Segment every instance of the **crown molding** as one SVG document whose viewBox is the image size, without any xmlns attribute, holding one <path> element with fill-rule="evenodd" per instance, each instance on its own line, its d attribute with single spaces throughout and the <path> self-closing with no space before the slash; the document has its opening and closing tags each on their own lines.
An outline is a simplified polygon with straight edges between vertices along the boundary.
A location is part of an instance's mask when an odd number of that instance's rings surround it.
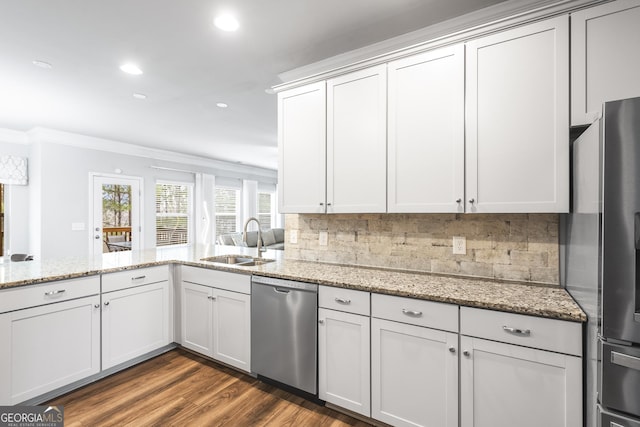
<svg viewBox="0 0 640 427">
<path fill-rule="evenodd" d="M 248 176 L 268 178 L 270 180 L 277 180 L 277 171 L 259 167 L 234 163 L 165 150 L 150 148 L 122 142 L 61 131 L 41 127 L 37 127 L 23 133 L 28 142 L 53 143 L 63 145 L 133 156 L 148 158 L 155 160 L 198 167 Z M 192 172 L 208 172 L 195 170 Z M 2 138 L 2 133 L 0 133 L 0 141 Z"/>
<path fill-rule="evenodd" d="M 28 137 L 25 132 L 8 129 L 4 128 L 0 128 L 0 142 L 12 143 L 13 144 L 28 145 L 29 143 Z"/>
<path fill-rule="evenodd" d="M 278 77 L 283 83 L 272 88 L 276 92 L 315 82 L 428 50 L 466 41 L 488 34 L 576 10 L 596 4 L 607 2 L 611 0 L 511 0 L 464 15 L 377 43 L 341 54 L 279 74 Z"/>
</svg>

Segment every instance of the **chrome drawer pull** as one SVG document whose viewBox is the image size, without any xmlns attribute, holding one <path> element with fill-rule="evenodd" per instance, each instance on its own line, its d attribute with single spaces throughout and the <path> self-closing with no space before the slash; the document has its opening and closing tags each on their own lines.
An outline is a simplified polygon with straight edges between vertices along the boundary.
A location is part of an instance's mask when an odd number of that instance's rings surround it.
<svg viewBox="0 0 640 427">
<path fill-rule="evenodd" d="M 636 370 L 640 370 L 640 358 L 621 353 L 617 352 L 611 352 L 611 363 L 628 368 Z"/>
<path fill-rule="evenodd" d="M 139 276 L 131 278 L 132 281 L 144 279 L 146 278 L 146 275 L 141 275 L 143 276 Z"/>
<path fill-rule="evenodd" d="M 344 299 L 339 297 L 335 297 L 335 301 L 338 303 L 347 305 L 351 303 L 351 300 L 349 299 Z"/>
<path fill-rule="evenodd" d="M 402 309 L 402 311 L 405 315 L 415 317 L 420 317 L 422 316 L 422 312 L 420 311 L 416 311 L 404 309 Z"/>
<path fill-rule="evenodd" d="M 502 327 L 504 331 L 515 335 L 526 336 L 530 336 L 531 332 L 529 329 L 521 329 L 505 326 Z"/>
<path fill-rule="evenodd" d="M 44 293 L 45 296 L 52 296 L 58 294 L 60 294 L 66 292 L 66 290 L 65 289 L 61 289 L 59 290 L 58 290 L 47 292 Z"/>
</svg>

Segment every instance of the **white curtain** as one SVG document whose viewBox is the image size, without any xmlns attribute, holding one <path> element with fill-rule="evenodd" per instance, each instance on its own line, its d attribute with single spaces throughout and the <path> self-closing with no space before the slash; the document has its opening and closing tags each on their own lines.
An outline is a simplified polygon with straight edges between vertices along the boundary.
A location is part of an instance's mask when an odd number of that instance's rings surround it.
<svg viewBox="0 0 640 427">
<path fill-rule="evenodd" d="M 0 183 L 5 184 L 24 185 L 28 185 L 28 179 L 27 158 L 7 155 L 0 156 Z"/>
</svg>

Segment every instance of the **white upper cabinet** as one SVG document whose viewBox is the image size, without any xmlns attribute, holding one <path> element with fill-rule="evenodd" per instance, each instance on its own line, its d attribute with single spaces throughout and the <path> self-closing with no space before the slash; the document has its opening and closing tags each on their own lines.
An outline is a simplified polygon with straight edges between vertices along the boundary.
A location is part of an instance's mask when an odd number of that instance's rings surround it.
<svg viewBox="0 0 640 427">
<path fill-rule="evenodd" d="M 602 102 L 640 96 L 640 80 L 638 74 L 640 62 L 640 0 L 620 0 L 576 12 L 571 14 L 571 61 L 572 65 L 571 76 L 571 125 L 591 124 L 602 110 Z"/>
<path fill-rule="evenodd" d="M 386 64 L 384 64 L 327 80 L 327 213 L 375 213 L 386 212 Z M 307 185 L 303 174 L 297 177 Z"/>
<path fill-rule="evenodd" d="M 567 212 L 569 203 L 569 29 L 568 16 L 561 16 L 477 39 L 467 44 L 466 161 L 466 212 L 506 213 Z"/>
<path fill-rule="evenodd" d="M 457 45 L 394 61 L 388 64 L 388 212 L 464 212 L 464 45 Z"/>
<path fill-rule="evenodd" d="M 324 213 L 326 198 L 326 104 L 325 82 L 320 82 L 283 92 L 278 94 L 278 139 L 279 161 L 278 175 L 279 189 L 279 213 Z"/>
</svg>

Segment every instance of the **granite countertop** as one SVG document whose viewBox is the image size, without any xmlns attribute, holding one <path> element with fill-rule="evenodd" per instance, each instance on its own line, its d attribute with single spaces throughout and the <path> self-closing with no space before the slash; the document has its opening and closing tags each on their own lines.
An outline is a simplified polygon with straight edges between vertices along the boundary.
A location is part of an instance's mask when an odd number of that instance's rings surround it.
<svg viewBox="0 0 640 427">
<path fill-rule="evenodd" d="M 578 322 L 586 322 L 586 315 L 563 288 L 515 283 L 493 280 L 361 267 L 328 264 L 284 259 L 282 251 L 269 250 L 263 256 L 277 261 L 258 266 L 248 267 L 218 264 L 200 260 L 206 257 L 229 254 L 242 254 L 256 256 L 255 248 L 226 247 L 221 246 L 192 246 L 188 247 L 116 252 L 102 255 L 94 258 L 68 258 L 0 264 L 0 290 L 50 281 L 68 279 L 143 267 L 174 263 L 234 272 L 310 282 L 319 284 L 462 305 Z"/>
</svg>

